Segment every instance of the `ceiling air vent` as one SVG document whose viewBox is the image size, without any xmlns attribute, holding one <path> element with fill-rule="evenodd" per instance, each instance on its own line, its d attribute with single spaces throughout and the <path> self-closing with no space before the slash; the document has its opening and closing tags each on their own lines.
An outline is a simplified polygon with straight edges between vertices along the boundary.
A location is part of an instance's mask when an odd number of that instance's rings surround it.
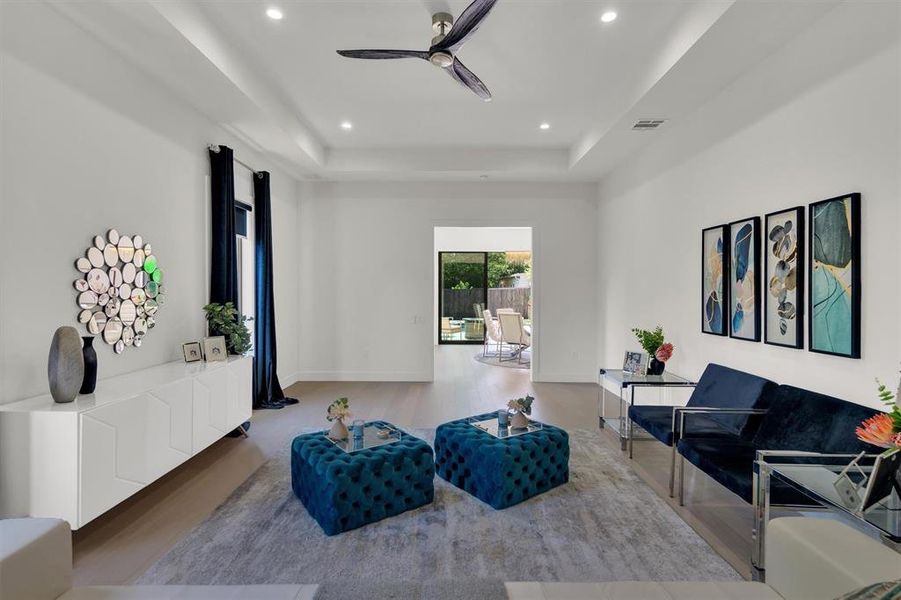
<svg viewBox="0 0 901 600">
<path fill-rule="evenodd" d="M 632 127 L 632 130 L 639 131 L 647 131 L 654 130 L 660 127 L 665 121 L 665 119 L 643 119 L 635 122 Z"/>
</svg>

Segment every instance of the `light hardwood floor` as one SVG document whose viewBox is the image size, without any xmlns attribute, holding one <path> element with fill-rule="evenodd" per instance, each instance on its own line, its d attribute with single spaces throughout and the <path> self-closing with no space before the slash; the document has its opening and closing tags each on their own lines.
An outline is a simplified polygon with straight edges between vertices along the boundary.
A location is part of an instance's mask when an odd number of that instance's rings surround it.
<svg viewBox="0 0 901 600">
<path fill-rule="evenodd" d="M 597 430 L 597 386 L 593 384 L 531 384 L 528 371 L 480 364 L 472 358 L 480 346 L 444 346 L 436 349 L 436 377 L 433 383 L 357 382 L 301 382 L 285 391 L 301 400 L 300 404 L 280 410 L 255 412 L 249 439 L 226 438 L 73 534 L 76 585 L 130 584 L 198 524 L 265 461 L 286 449 L 291 438 L 301 429 L 326 426 L 324 417 L 327 405 L 337 397 L 346 396 L 351 400 L 354 418 L 387 420 L 403 428 L 432 428 L 448 420 L 495 410 L 509 398 L 529 393 L 537 397 L 532 417 L 568 429 L 593 429 L 617 451 L 620 445 L 611 429 Z M 623 459 L 702 536 L 745 577 L 749 577 L 750 530 L 752 514 L 750 506 L 689 466 L 686 470 L 687 507 L 682 508 L 668 498 L 669 449 L 654 441 L 636 441 L 633 462 L 623 452 Z M 608 415 L 616 410 L 608 404 Z"/>
</svg>

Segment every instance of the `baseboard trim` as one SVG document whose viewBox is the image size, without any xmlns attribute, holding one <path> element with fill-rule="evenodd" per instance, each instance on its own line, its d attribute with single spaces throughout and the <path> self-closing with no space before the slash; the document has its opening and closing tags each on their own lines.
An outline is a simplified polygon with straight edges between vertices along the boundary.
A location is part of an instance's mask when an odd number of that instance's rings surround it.
<svg viewBox="0 0 901 600">
<path fill-rule="evenodd" d="M 289 375 L 282 377 L 281 375 L 279 378 L 282 388 L 287 388 L 301 380 L 301 373 L 298 371 L 290 373 Z"/>
<path fill-rule="evenodd" d="M 432 382 L 432 372 L 365 371 L 300 371 L 295 374 L 297 381 L 363 381 L 386 382 Z"/>
<path fill-rule="evenodd" d="M 543 372 L 533 373 L 533 381 L 539 383 L 597 383 L 597 379 L 583 373 L 547 373 Z"/>
</svg>

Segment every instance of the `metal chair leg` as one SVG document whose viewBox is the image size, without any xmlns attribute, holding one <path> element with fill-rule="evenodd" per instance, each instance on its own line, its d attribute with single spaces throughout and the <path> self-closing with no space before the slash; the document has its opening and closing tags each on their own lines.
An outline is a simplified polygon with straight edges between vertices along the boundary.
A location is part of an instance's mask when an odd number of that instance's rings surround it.
<svg viewBox="0 0 901 600">
<path fill-rule="evenodd" d="M 674 498 L 675 474 L 676 461 L 677 447 L 677 443 L 675 439 L 673 441 L 671 455 L 670 477 L 669 480 L 669 494 L 670 498 Z"/>
<path fill-rule="evenodd" d="M 632 459 L 633 457 L 634 433 L 633 424 L 631 417 L 628 421 L 628 440 L 629 458 Z"/>
<path fill-rule="evenodd" d="M 679 469 L 679 506 L 684 506 L 684 483 L 685 485 L 684 476 L 684 465 L 685 461 L 684 457 L 680 456 Z"/>
</svg>

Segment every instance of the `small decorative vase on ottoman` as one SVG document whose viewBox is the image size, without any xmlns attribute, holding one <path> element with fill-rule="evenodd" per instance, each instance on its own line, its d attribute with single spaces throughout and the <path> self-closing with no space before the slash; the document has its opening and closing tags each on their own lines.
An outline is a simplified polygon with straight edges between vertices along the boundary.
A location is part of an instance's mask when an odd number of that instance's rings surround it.
<svg viewBox="0 0 901 600">
<path fill-rule="evenodd" d="M 331 441 L 323 431 L 299 436 L 292 441 L 291 466 L 293 491 L 327 535 L 333 535 L 390 517 L 432 502 L 434 497 L 434 461 L 432 449 L 426 442 L 399 430 L 389 423 L 376 421 L 365 424 L 363 440 Z"/>
<path fill-rule="evenodd" d="M 506 508 L 568 482 L 569 438 L 564 430 L 546 424 L 522 434 L 493 433 L 472 423 L 491 421 L 497 424 L 497 413 L 490 413 L 441 424 L 436 431 L 435 446 L 436 470 L 439 476 L 497 509 Z"/>
</svg>

